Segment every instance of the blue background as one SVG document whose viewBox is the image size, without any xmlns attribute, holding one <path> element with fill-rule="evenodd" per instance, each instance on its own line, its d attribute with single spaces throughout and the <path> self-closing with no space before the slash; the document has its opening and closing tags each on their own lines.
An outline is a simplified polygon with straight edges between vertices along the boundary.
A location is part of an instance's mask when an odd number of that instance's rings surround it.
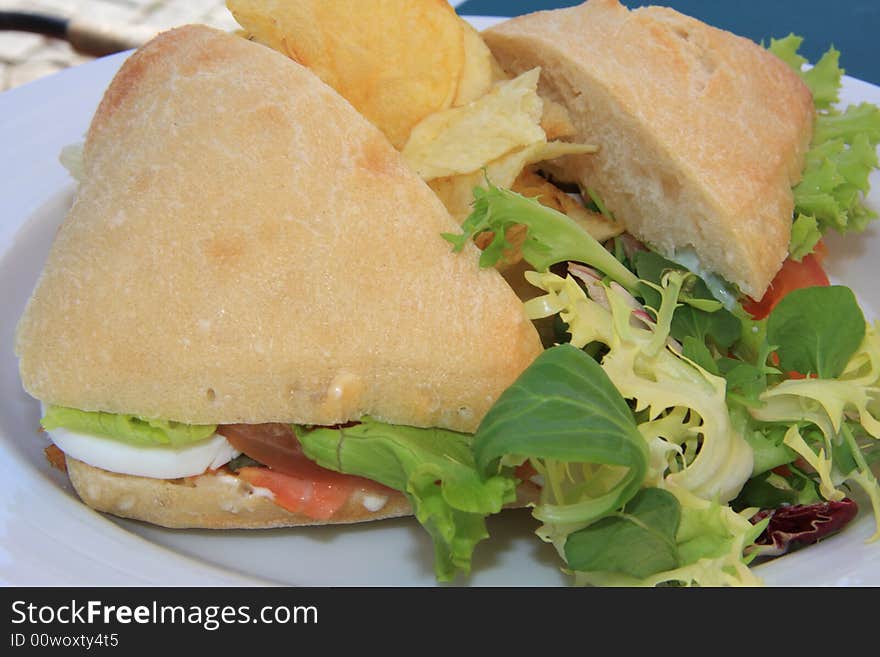
<svg viewBox="0 0 880 657">
<path fill-rule="evenodd" d="M 633 8 L 647 3 L 667 6 L 716 26 L 760 42 L 784 36 L 792 32 L 804 37 L 801 53 L 814 63 L 831 44 L 841 51 L 841 65 L 849 75 L 880 85 L 880 0 L 659 0 L 640 2 L 622 0 L 623 4 Z M 459 5 L 458 12 L 463 15 L 512 16 L 540 9 L 555 8 L 580 4 L 577 0 L 469 0 Z"/>
</svg>

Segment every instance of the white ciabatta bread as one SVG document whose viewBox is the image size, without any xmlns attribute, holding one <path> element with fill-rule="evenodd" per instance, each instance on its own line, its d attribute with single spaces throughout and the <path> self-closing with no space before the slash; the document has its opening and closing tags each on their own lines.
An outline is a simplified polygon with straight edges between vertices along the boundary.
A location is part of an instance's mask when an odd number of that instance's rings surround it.
<svg viewBox="0 0 880 657">
<path fill-rule="evenodd" d="M 542 67 L 539 93 L 566 106 L 577 130 L 575 141 L 599 145 L 599 153 L 568 158 L 560 168 L 563 176 L 595 191 L 629 231 L 668 257 L 692 248 L 705 268 L 722 276 L 753 298 L 761 297 L 786 257 L 793 211 L 792 185 L 798 181 L 811 136 L 814 110 L 809 90 L 787 65 L 755 43 L 667 8 L 651 6 L 630 11 L 615 0 L 591 0 L 578 6 L 517 17 L 485 30 L 482 36 L 502 66 L 512 75 L 538 66 Z"/>
<path fill-rule="evenodd" d="M 434 194 L 408 167 L 386 138 L 309 70 L 266 47 L 206 27 L 190 26 L 164 33 L 128 59 L 110 85 L 94 117 L 84 147 L 84 174 L 73 206 L 56 237 L 40 279 L 19 324 L 16 346 L 24 389 L 47 404 L 201 424 L 284 422 L 329 425 L 370 416 L 385 422 L 473 431 L 496 398 L 541 351 L 541 343 L 518 298 L 496 271 L 479 269 L 477 248 L 458 256 L 440 235 L 458 228 Z"/>
</svg>

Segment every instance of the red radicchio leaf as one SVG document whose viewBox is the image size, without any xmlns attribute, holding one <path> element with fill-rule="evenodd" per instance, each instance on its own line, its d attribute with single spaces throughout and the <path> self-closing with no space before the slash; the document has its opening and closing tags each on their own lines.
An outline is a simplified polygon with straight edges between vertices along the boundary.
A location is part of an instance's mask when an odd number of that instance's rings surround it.
<svg viewBox="0 0 880 657">
<path fill-rule="evenodd" d="M 769 516 L 770 522 L 755 542 L 761 556 L 778 556 L 798 547 L 815 543 L 821 539 L 840 530 L 857 515 L 858 509 L 856 502 L 848 498 L 838 501 L 828 501 L 805 505 L 791 505 L 769 510 L 762 510 L 751 519 L 754 524 Z"/>
</svg>

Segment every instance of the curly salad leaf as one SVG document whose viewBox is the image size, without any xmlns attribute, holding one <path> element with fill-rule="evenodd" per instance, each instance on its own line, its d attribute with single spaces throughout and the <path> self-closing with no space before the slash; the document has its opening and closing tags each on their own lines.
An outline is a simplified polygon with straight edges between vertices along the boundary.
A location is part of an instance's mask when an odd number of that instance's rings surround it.
<svg viewBox="0 0 880 657">
<path fill-rule="evenodd" d="M 675 309 L 670 326 L 670 335 L 681 342 L 692 340 L 693 353 L 688 356 L 699 358 L 702 348 L 722 350 L 730 347 L 741 336 L 741 321 L 729 310 L 723 308 L 704 281 L 696 276 L 687 276 L 680 293 L 681 304 Z M 632 266 L 642 281 L 637 292 L 649 307 L 658 308 L 662 296 L 656 287 L 661 284 L 664 273 L 671 270 L 684 270 L 681 266 L 651 251 L 636 251 L 632 257 Z M 702 359 L 701 366 L 709 362 Z"/>
<path fill-rule="evenodd" d="M 553 273 L 527 272 L 527 280 L 547 293 L 526 303 L 526 311 L 533 319 L 558 313 L 568 326 L 572 345 L 582 348 L 597 342 L 605 348 L 600 365 L 622 396 L 631 401 L 641 421 L 639 427 L 652 449 L 652 485 L 660 486 L 667 479 L 708 499 L 716 497 L 726 502 L 735 496 L 752 471 L 752 452 L 731 423 L 726 404 L 724 379 L 710 373 L 686 358 L 668 338 L 669 328 L 685 275 L 675 271 L 665 276 L 656 322 L 642 309 L 641 320 L 632 320 L 633 312 L 642 308 L 637 300 L 616 284 L 606 285 L 597 279 L 584 288 L 570 275 L 564 278 Z"/>
<path fill-rule="evenodd" d="M 771 40 L 769 49 L 800 75 L 812 93 L 816 112 L 812 142 L 806 157 L 802 179 L 794 188 L 795 209 L 789 249 L 792 259 L 799 260 L 811 252 L 825 233 L 832 229 L 842 233 L 863 231 L 876 214 L 863 203 L 869 189 L 869 174 L 878 167 L 876 147 L 880 140 L 880 108 L 868 103 L 849 106 L 842 110 L 837 108 L 843 70 L 839 66 L 839 52 L 833 48 L 829 49 L 812 68 L 803 69 L 807 61 L 798 52 L 803 39 L 793 34 L 784 38 Z"/>
<path fill-rule="evenodd" d="M 416 517 L 433 539 L 435 554 L 435 573 L 439 581 L 452 581 L 457 572 L 469 573 L 474 547 L 488 536 L 484 517 L 500 511 L 505 504 L 515 501 L 517 480 L 510 471 L 501 472 L 481 479 L 476 468 L 471 444 L 473 436 L 435 428 L 420 428 L 382 423 L 366 417 L 359 424 L 337 428 L 297 428 L 297 434 L 306 456 L 325 468 L 370 479 L 404 493 L 412 504 Z"/>
<path fill-rule="evenodd" d="M 535 201 L 488 183 L 487 189 L 475 190 L 475 205 L 459 236 L 446 236 L 458 248 L 482 230 L 495 230 L 494 240 L 503 240 L 504 229 L 517 222 L 528 227 L 523 256 L 537 271 L 525 273 L 529 282 L 547 293 L 526 303 L 527 313 L 534 319 L 558 315 L 570 334 L 570 344 L 579 348 L 599 346 L 607 352 L 601 359 L 602 368 L 621 395 L 632 402 L 643 423 L 639 430 L 648 436 L 652 452 L 653 479 L 658 483 L 666 477 L 697 494 L 727 501 L 736 495 L 752 470 L 752 453 L 744 439 L 733 429 L 725 402 L 725 380 L 699 367 L 670 342 L 670 330 L 680 300 L 704 312 L 719 310 L 719 303 L 681 291 L 690 289 L 691 275 L 676 271 L 664 276 L 662 286 L 638 278 L 606 249 L 575 226 L 573 230 L 585 237 L 575 240 L 569 238 L 567 218 Z M 583 286 L 570 275 L 564 278 L 547 270 L 553 265 L 568 260 L 590 264 L 605 272 L 613 280 L 607 284 L 598 272 L 584 266 L 578 270 Z M 657 292 L 652 316 L 631 293 L 646 285 Z M 483 266 L 493 266 L 502 253 L 484 251 Z"/>
</svg>

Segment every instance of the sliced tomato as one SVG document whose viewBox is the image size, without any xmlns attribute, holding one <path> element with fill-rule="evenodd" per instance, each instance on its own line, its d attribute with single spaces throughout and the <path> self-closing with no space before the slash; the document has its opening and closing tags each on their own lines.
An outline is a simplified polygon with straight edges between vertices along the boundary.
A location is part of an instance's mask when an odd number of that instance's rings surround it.
<svg viewBox="0 0 880 657">
<path fill-rule="evenodd" d="M 828 286 L 830 282 L 822 266 L 822 260 L 826 253 L 824 245 L 820 242 L 813 253 L 806 256 L 799 262 L 787 258 L 764 295 L 759 301 L 749 299 L 743 304 L 743 308 L 755 319 L 762 319 L 768 315 L 779 301 L 787 294 L 796 289 L 814 286 Z"/>
<path fill-rule="evenodd" d="M 263 423 L 261 424 L 231 424 L 218 426 L 217 432 L 224 436 L 236 449 L 262 464 L 270 467 L 274 470 L 304 479 L 311 479 L 332 472 L 318 466 L 306 457 L 298 440 L 290 425 L 282 423 Z"/>
</svg>

